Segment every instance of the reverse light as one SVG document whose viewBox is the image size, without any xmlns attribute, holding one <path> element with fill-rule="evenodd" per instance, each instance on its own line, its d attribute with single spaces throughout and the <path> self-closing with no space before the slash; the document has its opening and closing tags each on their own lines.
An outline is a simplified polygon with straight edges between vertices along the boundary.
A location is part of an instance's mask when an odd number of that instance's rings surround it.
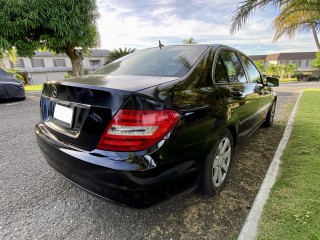
<svg viewBox="0 0 320 240">
<path fill-rule="evenodd" d="M 100 140 L 97 147 L 98 149 L 114 151 L 138 151 L 146 149 L 154 145 L 164 138 L 175 126 L 180 119 L 180 115 L 176 112 L 172 110 L 119 110 L 108 126 Z"/>
</svg>

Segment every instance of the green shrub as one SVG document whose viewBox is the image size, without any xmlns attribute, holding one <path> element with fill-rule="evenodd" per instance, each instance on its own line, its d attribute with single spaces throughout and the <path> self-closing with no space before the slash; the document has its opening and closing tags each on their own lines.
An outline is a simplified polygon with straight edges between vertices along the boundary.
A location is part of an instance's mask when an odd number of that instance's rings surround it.
<svg viewBox="0 0 320 240">
<path fill-rule="evenodd" d="M 296 82 L 297 80 L 297 78 L 283 78 L 278 81 L 282 82 Z"/>
<path fill-rule="evenodd" d="M 23 83 L 25 83 L 23 76 L 18 73 L 19 70 L 15 68 L 13 68 L 9 70 L 5 70 L 8 74 L 12 75 L 17 79 Z"/>
</svg>

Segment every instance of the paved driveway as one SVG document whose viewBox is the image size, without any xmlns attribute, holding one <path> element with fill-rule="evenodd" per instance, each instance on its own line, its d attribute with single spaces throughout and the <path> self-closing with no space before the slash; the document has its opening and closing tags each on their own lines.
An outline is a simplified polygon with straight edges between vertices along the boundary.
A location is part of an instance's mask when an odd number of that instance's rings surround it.
<svg viewBox="0 0 320 240">
<path fill-rule="evenodd" d="M 248 139 L 237 146 L 235 159 L 229 184 L 225 190 L 218 196 L 210 198 L 194 193 L 181 197 L 176 198 L 153 208 L 145 210 L 138 210 L 126 208 L 104 201 L 87 193 L 71 184 L 47 165 L 36 144 L 34 133 L 34 126 L 39 118 L 39 93 L 28 93 L 26 101 L 0 105 L 0 239 L 197 239 L 201 238 L 214 239 L 227 239 L 238 234 L 266 172 L 282 134 L 285 124 L 290 112 L 287 106 L 294 102 L 297 96 L 296 90 L 305 87 L 304 83 L 293 85 L 287 84 L 277 89 L 279 93 L 279 101 L 275 125 L 270 129 L 261 128 Z M 314 86 L 308 83 L 310 87 L 319 87 L 319 82 Z"/>
</svg>

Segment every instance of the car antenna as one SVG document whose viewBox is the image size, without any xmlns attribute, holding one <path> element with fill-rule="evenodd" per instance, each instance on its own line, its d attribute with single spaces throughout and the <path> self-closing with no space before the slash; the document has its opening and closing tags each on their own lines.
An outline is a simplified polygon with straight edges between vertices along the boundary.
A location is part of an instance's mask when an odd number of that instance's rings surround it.
<svg viewBox="0 0 320 240">
<path fill-rule="evenodd" d="M 159 46 L 158 46 L 161 50 L 164 45 L 162 44 L 160 40 L 159 41 Z"/>
</svg>

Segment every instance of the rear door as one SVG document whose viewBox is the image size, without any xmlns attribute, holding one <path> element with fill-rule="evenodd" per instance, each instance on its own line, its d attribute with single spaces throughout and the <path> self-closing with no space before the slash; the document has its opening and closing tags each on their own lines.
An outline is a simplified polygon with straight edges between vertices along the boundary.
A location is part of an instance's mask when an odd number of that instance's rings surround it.
<svg viewBox="0 0 320 240">
<path fill-rule="evenodd" d="M 219 88 L 224 94 L 226 96 L 231 113 L 235 115 L 239 123 L 238 127 L 239 137 L 250 134 L 259 124 L 256 113 L 258 109 L 257 101 L 259 94 L 254 90 L 254 85 L 249 82 L 247 78 L 246 73 L 236 52 L 232 50 L 227 49 L 223 49 L 218 52 L 218 59 L 217 57 L 214 73 L 214 80 L 217 88 Z"/>
</svg>

